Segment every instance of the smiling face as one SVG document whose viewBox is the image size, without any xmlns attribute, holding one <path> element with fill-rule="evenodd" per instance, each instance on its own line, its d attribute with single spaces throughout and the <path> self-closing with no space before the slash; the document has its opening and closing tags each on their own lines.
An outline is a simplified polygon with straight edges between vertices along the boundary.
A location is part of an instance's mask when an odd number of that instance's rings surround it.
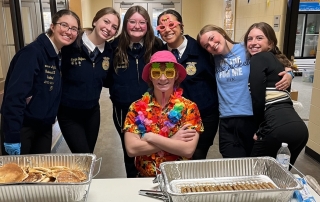
<svg viewBox="0 0 320 202">
<path fill-rule="evenodd" d="M 209 31 L 201 35 L 200 39 L 200 43 L 202 47 L 208 51 L 209 53 L 217 55 L 227 54 L 230 51 L 228 47 L 227 46 L 228 42 L 226 40 L 219 32 L 215 31 Z"/>
<path fill-rule="evenodd" d="M 272 43 L 270 43 L 268 39 L 265 35 L 261 30 L 257 28 L 254 28 L 249 32 L 246 43 L 247 45 L 247 49 L 251 56 L 257 53 L 265 51 L 269 51 L 272 47 Z"/>
<path fill-rule="evenodd" d="M 71 45 L 69 44 L 73 43 L 76 40 L 78 33 L 73 32 L 71 29 L 66 30 L 62 28 L 64 27 L 59 23 L 63 23 L 63 25 L 67 25 L 70 28 L 79 28 L 78 22 L 77 22 L 76 18 L 71 15 L 63 15 L 58 19 L 56 23 L 51 24 L 50 28 L 52 32 L 52 33 L 50 36 L 50 38 L 54 44 L 55 44 L 59 51 L 63 46 Z"/>
<path fill-rule="evenodd" d="M 130 41 L 134 42 L 138 42 L 144 37 L 146 33 L 148 28 L 148 24 L 146 19 L 140 14 L 137 12 L 136 12 L 127 20 L 126 25 L 127 32 L 130 38 Z"/>
<path fill-rule="evenodd" d="M 171 67 L 167 67 L 166 64 L 167 63 L 153 63 L 151 68 L 150 75 L 150 79 L 154 87 L 154 91 L 161 92 L 173 91 L 174 85 L 178 77 L 178 72 L 176 72 L 175 68 L 170 66 Z M 169 78 L 166 77 L 168 76 Z"/>
<path fill-rule="evenodd" d="M 98 37 L 99 36 L 104 41 L 109 39 L 116 35 L 119 28 L 119 20 L 117 16 L 113 14 L 106 14 L 93 23 L 94 27 L 94 31 Z"/>
<path fill-rule="evenodd" d="M 165 14 L 161 16 L 160 16 L 157 28 L 162 39 L 172 48 L 176 48 L 180 45 L 182 44 L 183 40 L 182 36 L 181 38 L 183 32 L 181 23 L 177 20 L 177 17 L 171 14 Z"/>
</svg>

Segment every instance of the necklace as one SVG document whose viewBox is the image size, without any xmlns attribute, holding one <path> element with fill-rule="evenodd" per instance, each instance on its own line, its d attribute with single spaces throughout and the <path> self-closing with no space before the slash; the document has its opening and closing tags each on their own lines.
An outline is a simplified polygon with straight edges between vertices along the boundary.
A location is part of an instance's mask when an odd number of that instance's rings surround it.
<svg viewBox="0 0 320 202">
<path fill-rule="evenodd" d="M 152 118 L 148 117 L 148 112 L 152 111 L 152 106 L 154 106 L 154 102 L 150 102 L 152 98 L 150 94 L 147 91 L 143 96 L 141 100 L 140 100 L 134 104 L 134 108 L 135 110 L 138 114 L 135 118 L 135 123 L 138 127 L 139 132 L 141 133 L 141 138 L 147 132 L 153 131 L 152 130 L 151 123 L 159 123 L 159 117 L 157 116 Z M 163 126 L 160 130 L 159 133 L 161 136 L 168 137 L 171 129 L 175 127 L 176 123 L 181 119 L 182 115 L 181 114 L 182 109 L 183 111 L 184 105 L 182 101 L 181 103 L 183 90 L 179 87 L 177 90 L 176 88 L 172 96 L 171 97 L 168 108 L 168 110 L 170 110 L 167 114 L 167 116 L 168 120 L 164 121 Z"/>
</svg>

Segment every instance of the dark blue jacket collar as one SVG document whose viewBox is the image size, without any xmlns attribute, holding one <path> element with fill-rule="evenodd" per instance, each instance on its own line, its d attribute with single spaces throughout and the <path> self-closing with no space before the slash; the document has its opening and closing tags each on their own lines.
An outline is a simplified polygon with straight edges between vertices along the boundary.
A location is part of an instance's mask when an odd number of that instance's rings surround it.
<svg viewBox="0 0 320 202">
<path fill-rule="evenodd" d="M 44 33 L 42 34 L 41 34 L 37 37 L 36 41 L 37 41 L 42 44 L 43 44 L 44 47 L 49 56 L 50 57 L 52 58 L 57 57 L 57 54 L 50 40 L 46 34 Z"/>
<path fill-rule="evenodd" d="M 199 52 L 197 41 L 188 35 L 184 35 L 184 36 L 188 41 L 186 48 L 180 60 L 179 59 L 179 63 L 183 63 L 186 59 L 188 59 L 189 56 L 196 56 L 200 54 Z M 164 46 L 166 51 L 167 49 L 168 51 L 168 45 L 166 44 Z"/>
<path fill-rule="evenodd" d="M 90 58 L 89 56 L 89 52 L 87 47 L 84 44 L 82 40 L 81 39 L 79 44 L 78 40 L 78 38 L 76 41 L 71 44 L 72 48 L 75 49 L 79 49 L 79 51 L 84 51 L 87 57 Z M 106 41 L 105 43 L 104 52 L 108 51 L 111 52 L 112 52 L 112 48 L 110 43 Z M 97 62 L 101 60 L 105 54 L 101 54 L 101 52 L 96 59 L 95 63 L 96 62 Z M 77 36 L 80 37 L 82 36 Z"/>
</svg>

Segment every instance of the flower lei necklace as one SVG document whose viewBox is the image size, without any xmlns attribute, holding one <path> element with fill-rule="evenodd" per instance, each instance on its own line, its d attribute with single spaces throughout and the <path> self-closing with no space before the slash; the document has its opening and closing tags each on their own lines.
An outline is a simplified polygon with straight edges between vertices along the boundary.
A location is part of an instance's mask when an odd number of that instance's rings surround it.
<svg viewBox="0 0 320 202">
<path fill-rule="evenodd" d="M 151 96 L 147 91 L 143 96 L 141 100 L 140 100 L 134 104 L 134 108 L 138 113 L 138 114 L 135 119 L 135 123 L 138 127 L 139 132 L 141 133 L 141 138 L 147 132 L 151 131 L 151 124 L 153 123 L 157 123 L 158 121 L 158 117 L 154 117 L 150 119 L 147 118 L 148 114 L 148 113 L 151 109 L 149 106 L 155 105 L 153 103 L 149 103 L 151 99 Z M 174 104 L 172 108 L 168 113 L 168 121 L 164 121 L 164 126 L 160 129 L 159 133 L 161 136 L 168 137 L 170 132 L 170 129 L 174 128 L 175 124 L 180 120 L 181 116 L 181 112 L 184 108 L 184 104 L 180 101 L 182 97 L 183 90 L 180 88 L 177 89 L 175 89 L 173 95 L 171 95 L 171 100 L 168 107 L 169 108 L 170 108 L 174 102 Z"/>
</svg>

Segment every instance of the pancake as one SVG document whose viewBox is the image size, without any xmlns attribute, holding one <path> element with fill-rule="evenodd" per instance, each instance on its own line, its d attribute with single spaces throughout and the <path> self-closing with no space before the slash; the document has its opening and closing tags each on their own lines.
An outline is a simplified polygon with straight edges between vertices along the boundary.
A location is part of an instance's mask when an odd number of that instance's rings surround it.
<svg viewBox="0 0 320 202">
<path fill-rule="evenodd" d="M 71 169 L 70 168 L 63 166 L 55 166 L 48 168 L 53 171 L 57 170 L 58 171 L 67 170 Z"/>
<path fill-rule="evenodd" d="M 33 167 L 32 169 L 46 173 L 49 172 L 51 172 L 51 169 L 43 167 Z"/>
<path fill-rule="evenodd" d="M 82 181 L 73 173 L 69 171 L 62 171 L 60 172 L 59 172 L 56 178 L 56 181 L 54 182 L 67 183 L 77 183 Z"/>
<path fill-rule="evenodd" d="M 7 163 L 0 168 L 0 183 L 17 183 L 21 182 L 27 178 L 28 176 L 28 174 L 19 166 L 15 163 Z"/>
<path fill-rule="evenodd" d="M 46 176 L 42 179 L 41 180 L 40 182 L 55 182 L 56 178 L 55 177 L 51 177 L 50 175 L 50 177 Z"/>
<path fill-rule="evenodd" d="M 47 175 L 55 178 L 56 178 L 60 172 L 65 171 L 71 170 L 69 168 L 65 169 L 65 168 L 60 169 L 56 168 L 52 170 L 50 174 L 51 175 Z"/>
<path fill-rule="evenodd" d="M 33 172 L 29 172 L 28 175 L 28 177 L 23 181 L 26 182 L 40 182 L 44 177 L 45 176 L 40 173 Z"/>
<path fill-rule="evenodd" d="M 48 168 L 44 167 L 24 167 L 23 169 L 15 163 L 9 163 L 4 165 L 4 166 L 0 168 L 0 183 L 15 183 L 24 182 L 28 183 L 35 182 L 49 182 L 72 183 L 76 183 L 84 181 L 87 179 L 87 175 L 82 171 L 78 169 L 71 169 L 67 167 L 63 166 L 56 166 Z"/>
<path fill-rule="evenodd" d="M 83 172 L 79 170 L 75 169 L 71 169 L 70 172 L 71 172 L 78 177 L 81 181 L 85 181 L 87 178 L 86 174 Z"/>
<path fill-rule="evenodd" d="M 32 168 L 27 168 L 29 169 L 25 171 L 28 173 L 35 173 L 42 174 L 46 174 L 46 172 L 44 172 L 44 171 Z"/>
</svg>

